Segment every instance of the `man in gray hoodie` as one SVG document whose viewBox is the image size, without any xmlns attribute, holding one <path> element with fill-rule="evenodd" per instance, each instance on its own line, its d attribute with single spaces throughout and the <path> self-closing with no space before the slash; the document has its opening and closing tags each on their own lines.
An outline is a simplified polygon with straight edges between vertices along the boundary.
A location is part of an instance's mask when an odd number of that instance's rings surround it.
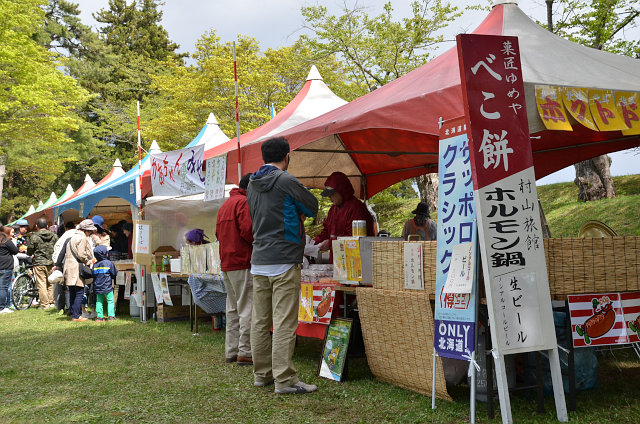
<svg viewBox="0 0 640 424">
<path fill-rule="evenodd" d="M 298 320 L 300 273 L 305 241 L 304 218 L 317 214 L 318 202 L 314 195 L 294 177 L 286 172 L 290 161 L 289 144 L 283 137 L 266 140 L 261 146 L 264 165 L 251 177 L 247 191 L 247 198 L 251 217 L 254 242 L 251 260 L 251 273 L 254 277 L 253 293 L 254 305 L 252 316 L 251 339 L 254 367 L 254 386 L 263 387 L 275 382 L 275 393 L 307 393 L 315 391 L 317 387 L 300 381 L 292 362 Z M 273 338 L 269 335 L 273 327 Z"/>
</svg>

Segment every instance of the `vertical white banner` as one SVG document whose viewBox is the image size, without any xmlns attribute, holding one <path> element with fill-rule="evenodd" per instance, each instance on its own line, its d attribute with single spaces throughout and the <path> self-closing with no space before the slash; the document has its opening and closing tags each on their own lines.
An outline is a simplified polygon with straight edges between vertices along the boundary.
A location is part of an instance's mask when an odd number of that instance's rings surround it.
<svg viewBox="0 0 640 424">
<path fill-rule="evenodd" d="M 205 192 L 204 201 L 210 201 L 224 198 L 225 192 L 226 169 L 227 159 L 227 155 L 211 158 L 206 161 L 205 188 Z"/>
</svg>

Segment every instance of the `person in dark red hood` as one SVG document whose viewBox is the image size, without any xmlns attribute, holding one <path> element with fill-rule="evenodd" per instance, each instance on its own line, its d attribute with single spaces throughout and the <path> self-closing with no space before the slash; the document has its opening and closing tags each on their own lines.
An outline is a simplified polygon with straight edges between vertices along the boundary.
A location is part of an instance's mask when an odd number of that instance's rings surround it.
<svg viewBox="0 0 640 424">
<path fill-rule="evenodd" d="M 250 340 L 253 299 L 253 277 L 250 272 L 253 240 L 252 224 L 246 195 L 246 191 L 251 174 L 247 174 L 239 181 L 239 188 L 232 189 L 229 196 L 218 211 L 216 226 L 216 236 L 219 242 L 219 248 L 224 281 L 227 293 L 226 304 L 226 334 L 225 347 L 226 363 L 232 363 L 237 362 L 238 365 L 253 365 Z"/>
<path fill-rule="evenodd" d="M 357 220 L 366 220 L 367 236 L 374 236 L 373 218 L 364 203 L 354 196 L 354 190 L 347 176 L 341 172 L 334 172 L 329 176 L 325 182 L 325 188 L 320 195 L 325 197 L 329 197 L 333 204 L 329 211 L 326 219 L 323 225 L 323 230 L 314 240 L 316 244 L 320 244 L 320 250 L 332 250 L 332 241 L 339 237 L 348 236 L 352 236 L 352 221 Z"/>
</svg>

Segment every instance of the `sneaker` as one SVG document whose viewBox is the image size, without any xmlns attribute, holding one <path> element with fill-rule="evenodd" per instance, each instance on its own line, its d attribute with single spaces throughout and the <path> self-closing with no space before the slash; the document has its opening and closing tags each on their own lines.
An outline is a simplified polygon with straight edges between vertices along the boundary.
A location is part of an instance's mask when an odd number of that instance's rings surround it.
<svg viewBox="0 0 640 424">
<path fill-rule="evenodd" d="M 84 317 L 85 316 L 81 316 L 78 318 L 72 318 L 72 321 L 77 322 L 81 322 L 88 321 L 88 318 Z"/>
<path fill-rule="evenodd" d="M 237 365 L 242 366 L 246 366 L 253 365 L 252 357 L 242 356 L 243 355 L 238 355 L 237 358 Z"/>
<path fill-rule="evenodd" d="M 98 322 L 105 322 L 105 319 L 103 318 L 96 318 L 95 321 Z"/>
<path fill-rule="evenodd" d="M 274 380 L 272 379 L 266 382 L 260 381 L 254 379 L 254 386 L 257 387 L 266 387 L 271 385 L 274 384 Z"/>
<path fill-rule="evenodd" d="M 14 313 L 15 311 L 6 307 L 1 310 L 0 309 L 0 314 L 3 314 Z"/>
<path fill-rule="evenodd" d="M 275 393 L 282 394 L 302 394 L 309 393 L 313 392 L 317 390 L 317 386 L 313 385 L 307 384 L 301 381 L 293 385 L 279 389 L 277 388 L 275 389 Z"/>
<path fill-rule="evenodd" d="M 114 321 L 118 319 L 114 316 L 110 316 L 109 318 L 108 316 L 108 321 Z"/>
</svg>

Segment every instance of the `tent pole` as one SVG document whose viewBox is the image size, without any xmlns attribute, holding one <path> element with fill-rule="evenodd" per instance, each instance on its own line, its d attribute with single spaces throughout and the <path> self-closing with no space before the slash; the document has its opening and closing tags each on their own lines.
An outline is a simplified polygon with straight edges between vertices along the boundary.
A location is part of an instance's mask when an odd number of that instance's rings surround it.
<svg viewBox="0 0 640 424">
<path fill-rule="evenodd" d="M 235 110 L 237 141 L 238 179 L 238 184 L 242 177 L 241 153 L 240 144 L 239 114 L 238 91 L 237 67 L 236 56 L 236 46 L 234 40 L 233 45 L 233 58 L 234 70 L 235 92 Z"/>
</svg>

